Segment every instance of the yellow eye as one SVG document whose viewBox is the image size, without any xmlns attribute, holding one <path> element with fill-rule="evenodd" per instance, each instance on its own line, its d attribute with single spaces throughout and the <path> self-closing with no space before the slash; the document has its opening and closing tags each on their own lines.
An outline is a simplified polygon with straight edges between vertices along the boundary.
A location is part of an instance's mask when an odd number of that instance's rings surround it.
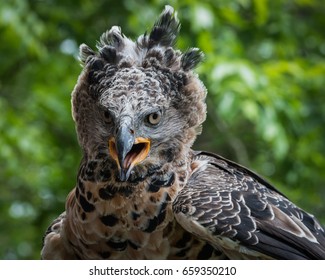
<svg viewBox="0 0 325 280">
<path fill-rule="evenodd" d="M 154 125 L 160 124 L 159 123 L 161 119 L 161 112 L 159 111 L 152 113 L 147 116 L 147 120 L 149 124 Z"/>
</svg>

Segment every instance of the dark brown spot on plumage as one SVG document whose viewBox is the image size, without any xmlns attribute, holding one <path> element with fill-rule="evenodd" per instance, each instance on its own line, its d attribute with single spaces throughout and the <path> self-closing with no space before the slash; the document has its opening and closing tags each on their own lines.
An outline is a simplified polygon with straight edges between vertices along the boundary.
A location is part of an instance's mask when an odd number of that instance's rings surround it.
<svg viewBox="0 0 325 280">
<path fill-rule="evenodd" d="M 108 226 L 112 227 L 116 225 L 118 223 L 119 219 L 114 215 L 107 215 L 100 217 L 101 222 L 105 225 Z"/>
<path fill-rule="evenodd" d="M 98 162 L 96 161 L 91 161 L 87 163 L 87 169 L 94 171 L 98 164 Z"/>
<path fill-rule="evenodd" d="M 179 180 L 181 183 L 185 182 L 185 176 L 179 176 Z"/>
<path fill-rule="evenodd" d="M 221 251 L 214 249 L 213 254 L 215 256 L 221 256 L 225 254 Z"/>
<path fill-rule="evenodd" d="M 130 183 L 135 184 L 135 185 L 145 180 L 146 178 L 145 174 L 131 174 L 130 179 L 129 178 Z"/>
<path fill-rule="evenodd" d="M 99 175 L 97 179 L 98 182 L 107 182 L 111 177 L 111 172 L 107 169 L 102 169 L 99 171 Z"/>
<path fill-rule="evenodd" d="M 89 162 L 84 170 L 83 179 L 87 180 L 88 181 L 95 181 L 95 168 L 97 167 L 97 163 L 96 161 L 92 161 L 90 162 Z"/>
<path fill-rule="evenodd" d="M 153 218 L 148 220 L 148 222 L 147 227 L 142 231 L 149 233 L 153 232 L 157 227 L 158 225 L 158 219 L 156 216 Z"/>
<path fill-rule="evenodd" d="M 172 200 L 169 194 L 166 192 L 165 202 L 166 200 L 166 202 L 170 202 Z"/>
<path fill-rule="evenodd" d="M 168 203 L 164 202 L 161 204 L 160 212 L 162 212 L 166 210 Z"/>
<path fill-rule="evenodd" d="M 151 176 L 163 167 L 159 166 L 161 165 L 151 165 L 150 167 L 149 165 L 147 172 L 147 176 Z"/>
<path fill-rule="evenodd" d="M 88 202 L 92 197 L 92 193 L 89 191 L 87 191 L 86 195 L 87 197 Z"/>
<path fill-rule="evenodd" d="M 204 245 L 199 253 L 197 257 L 197 259 L 203 260 L 205 259 L 209 259 L 211 257 L 214 250 L 214 249 L 211 245 L 207 243 L 207 244 Z"/>
<path fill-rule="evenodd" d="M 175 181 L 175 173 L 172 173 L 167 181 L 164 185 L 164 187 L 169 187 L 173 185 Z"/>
<path fill-rule="evenodd" d="M 78 188 L 81 193 L 84 193 L 85 192 L 85 188 L 83 183 L 79 178 L 78 183 Z"/>
<path fill-rule="evenodd" d="M 83 212 L 81 214 L 81 219 L 84 221 L 86 218 L 86 214 L 87 213 Z"/>
<path fill-rule="evenodd" d="M 113 198 L 116 193 L 116 191 L 114 191 L 108 187 L 104 187 L 106 188 L 100 188 L 98 192 L 100 198 L 104 200 L 109 200 Z"/>
<path fill-rule="evenodd" d="M 159 186 L 159 187 L 164 186 L 167 180 L 163 179 L 158 177 L 158 178 L 153 179 L 151 183 L 152 185 Z"/>
<path fill-rule="evenodd" d="M 186 253 L 190 250 L 189 246 L 188 248 L 184 248 L 177 252 L 176 255 L 178 257 L 182 258 L 186 256 Z"/>
<path fill-rule="evenodd" d="M 127 247 L 128 242 L 126 241 L 118 241 L 110 240 L 105 243 L 111 248 L 117 251 L 124 251 Z"/>
<path fill-rule="evenodd" d="M 152 180 L 148 188 L 148 191 L 153 193 L 158 192 L 161 187 L 168 187 L 172 186 L 175 180 L 175 175 L 172 171 L 172 173 L 168 174 L 168 176 L 163 176 L 155 178 Z"/>
<path fill-rule="evenodd" d="M 88 202 L 84 196 L 80 195 L 79 200 L 80 205 L 85 212 L 91 212 L 95 210 L 95 209 L 94 205 Z"/>
<path fill-rule="evenodd" d="M 123 196 L 128 197 L 133 193 L 134 189 L 130 187 L 122 187 L 118 189 L 118 193 L 122 195 Z"/>
<path fill-rule="evenodd" d="M 102 259 L 106 259 L 110 258 L 111 254 L 111 252 L 107 251 L 101 251 L 103 252 L 99 252 L 98 254 Z"/>
<path fill-rule="evenodd" d="M 141 247 L 137 245 L 136 244 L 129 240 L 128 241 L 128 245 L 135 250 L 137 250 Z"/>
<path fill-rule="evenodd" d="M 158 192 L 160 190 L 160 186 L 158 185 L 150 184 L 148 188 L 148 191 L 152 193 Z"/>
<path fill-rule="evenodd" d="M 166 211 L 165 209 L 166 207 L 164 202 L 161 209 L 161 212 L 157 215 L 159 216 L 152 217 L 154 218 L 148 220 L 148 222 L 147 226 L 144 230 L 144 232 L 146 232 L 150 233 L 154 231 L 157 227 L 159 225 L 165 220 L 166 216 Z"/>
<path fill-rule="evenodd" d="M 166 211 L 165 210 L 161 212 L 158 216 L 158 225 L 159 225 L 165 220 L 166 216 Z"/>
<path fill-rule="evenodd" d="M 192 235 L 188 232 L 184 232 L 184 233 L 181 239 L 176 242 L 175 247 L 180 248 L 182 248 L 186 246 L 188 242 L 192 239 Z"/>
<path fill-rule="evenodd" d="M 137 220 L 141 215 L 139 213 L 133 212 L 132 212 L 131 216 L 132 214 L 132 218 L 133 220 Z"/>
</svg>

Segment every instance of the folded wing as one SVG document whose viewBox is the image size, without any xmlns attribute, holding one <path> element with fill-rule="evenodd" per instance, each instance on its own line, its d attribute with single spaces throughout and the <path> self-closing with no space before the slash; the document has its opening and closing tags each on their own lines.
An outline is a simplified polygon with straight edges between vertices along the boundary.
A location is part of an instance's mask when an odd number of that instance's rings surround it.
<svg viewBox="0 0 325 280">
<path fill-rule="evenodd" d="M 223 251 L 229 258 L 238 259 L 253 259 L 257 258 L 266 259 L 325 259 L 325 237 L 324 230 L 315 218 L 292 203 L 282 194 L 262 178 L 253 172 L 239 165 L 217 155 L 203 152 L 199 152 L 195 155 L 192 165 L 193 172 L 186 186 L 179 194 L 173 205 L 174 212 L 177 220 L 186 230 L 207 241 L 216 248 Z"/>
</svg>

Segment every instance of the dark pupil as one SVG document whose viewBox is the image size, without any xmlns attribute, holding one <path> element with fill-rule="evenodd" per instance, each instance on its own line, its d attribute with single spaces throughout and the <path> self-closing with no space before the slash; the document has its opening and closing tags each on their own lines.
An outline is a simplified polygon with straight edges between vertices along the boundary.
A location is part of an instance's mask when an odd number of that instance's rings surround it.
<svg viewBox="0 0 325 280">
<path fill-rule="evenodd" d="M 156 113 L 155 112 L 152 116 L 152 117 L 154 120 L 158 119 L 158 114 Z"/>
</svg>

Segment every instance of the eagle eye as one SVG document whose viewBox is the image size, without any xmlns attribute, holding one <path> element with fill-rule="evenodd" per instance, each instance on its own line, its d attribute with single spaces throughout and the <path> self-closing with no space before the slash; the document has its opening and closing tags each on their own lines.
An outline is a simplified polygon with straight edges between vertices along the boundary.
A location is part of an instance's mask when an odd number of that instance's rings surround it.
<svg viewBox="0 0 325 280">
<path fill-rule="evenodd" d="M 146 121 L 151 125 L 158 125 L 161 120 L 161 112 L 159 111 L 155 112 L 154 112 L 148 115 L 147 114 Z"/>
</svg>

